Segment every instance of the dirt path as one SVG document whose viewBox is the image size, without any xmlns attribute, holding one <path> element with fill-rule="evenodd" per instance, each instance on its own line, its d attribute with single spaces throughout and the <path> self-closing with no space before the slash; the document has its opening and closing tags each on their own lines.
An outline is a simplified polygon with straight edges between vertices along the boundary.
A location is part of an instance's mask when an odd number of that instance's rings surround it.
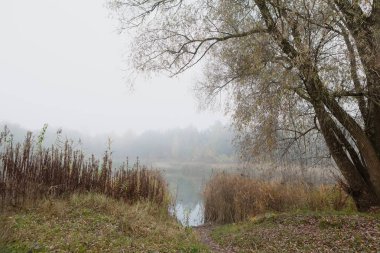
<svg viewBox="0 0 380 253">
<path fill-rule="evenodd" d="M 199 237 L 201 242 L 209 247 L 209 248 L 211 252 L 220 253 L 233 253 L 235 252 L 232 247 L 233 246 L 229 246 L 225 248 L 221 246 L 214 241 L 213 240 L 210 235 L 211 231 L 213 230 L 213 226 L 208 224 L 207 225 L 203 225 L 195 227 L 192 228 L 195 230 Z"/>
</svg>

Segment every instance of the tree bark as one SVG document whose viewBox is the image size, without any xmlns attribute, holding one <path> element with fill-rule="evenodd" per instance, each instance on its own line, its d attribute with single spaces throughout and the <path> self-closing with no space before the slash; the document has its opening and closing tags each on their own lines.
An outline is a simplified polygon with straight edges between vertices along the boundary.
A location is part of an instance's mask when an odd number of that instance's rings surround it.
<svg viewBox="0 0 380 253">
<path fill-rule="evenodd" d="M 353 198 L 357 208 L 360 211 L 367 211 L 373 206 L 378 206 L 379 201 L 369 182 L 368 183 L 358 169 L 357 161 L 354 163 L 348 156 L 344 149 L 343 150 L 345 138 L 342 139 L 342 134 L 336 124 L 325 109 L 323 103 L 316 101 L 313 103 L 322 133 L 333 158 L 343 175 L 349 187 L 346 190 Z"/>
<path fill-rule="evenodd" d="M 320 127 L 323 136 L 331 154 L 347 183 L 349 187 L 348 192 L 354 199 L 356 206 L 359 211 L 367 211 L 370 207 L 379 205 L 380 201 L 378 193 L 380 184 L 377 185 L 378 175 L 372 175 L 367 163 L 359 158 L 359 155 L 352 146 L 340 128 L 337 122 L 335 122 L 327 110 L 328 109 L 336 119 L 343 118 L 342 122 L 345 127 L 345 121 L 349 121 L 349 115 L 341 115 L 340 106 L 327 99 L 328 97 L 324 91 L 316 69 L 308 60 L 301 70 L 308 93 L 312 100 L 311 102 L 314 108 Z M 363 138 L 364 132 L 355 134 L 360 138 Z M 371 152 L 366 149 L 360 148 L 365 152 Z M 376 166 L 380 165 L 378 160 Z M 360 128 L 353 130 L 360 131 Z"/>
</svg>

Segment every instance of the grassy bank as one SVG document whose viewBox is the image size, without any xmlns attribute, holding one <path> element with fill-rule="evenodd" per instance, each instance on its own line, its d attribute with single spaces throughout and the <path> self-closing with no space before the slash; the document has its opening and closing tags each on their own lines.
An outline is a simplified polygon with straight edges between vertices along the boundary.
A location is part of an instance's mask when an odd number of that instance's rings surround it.
<svg viewBox="0 0 380 253">
<path fill-rule="evenodd" d="M 170 198 L 166 182 L 159 171 L 141 166 L 138 159 L 131 166 L 127 160 L 120 168 L 114 168 L 111 156 L 112 152 L 109 148 L 100 159 L 93 155 L 87 156 L 69 140 L 61 141 L 59 134 L 55 144 L 50 147 L 44 147 L 43 142 L 46 126 L 37 138 L 28 132 L 23 143 L 14 143 L 12 135 L 6 127 L 0 134 L 0 252 L 140 252 L 208 252 L 205 248 L 199 244 L 192 230 L 184 228 L 168 213 Z"/>
<path fill-rule="evenodd" d="M 150 202 L 138 202 L 133 205 L 98 194 L 74 194 L 70 198 L 49 200 L 41 200 L 27 208 L 8 210 L 0 215 L 0 252 L 207 252 L 206 248 L 199 244 L 192 230 L 183 228 L 173 217 L 169 216 L 166 208 Z"/>
<path fill-rule="evenodd" d="M 256 217 L 240 223 L 220 226 L 215 229 L 211 234 L 213 239 L 218 243 L 224 247 L 230 247 L 234 248 L 236 252 L 377 252 L 380 248 L 380 220 L 379 215 L 363 214 L 339 212 L 311 212 L 307 213 L 296 213 L 268 214 Z"/>
</svg>

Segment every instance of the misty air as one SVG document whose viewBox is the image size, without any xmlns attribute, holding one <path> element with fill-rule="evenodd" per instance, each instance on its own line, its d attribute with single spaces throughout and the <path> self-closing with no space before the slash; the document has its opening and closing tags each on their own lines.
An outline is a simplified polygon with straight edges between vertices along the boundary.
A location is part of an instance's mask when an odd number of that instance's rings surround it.
<svg viewBox="0 0 380 253">
<path fill-rule="evenodd" d="M 42 0 L 38 1 L 4 1 L 0 3 L 0 86 L 3 94 L 0 104 L 0 253 L 26 252 L 171 252 L 175 253 L 302 252 L 379 252 L 380 245 L 380 0 L 357 1 L 341 0 L 241 0 L 93 0 L 73 1 Z"/>
</svg>

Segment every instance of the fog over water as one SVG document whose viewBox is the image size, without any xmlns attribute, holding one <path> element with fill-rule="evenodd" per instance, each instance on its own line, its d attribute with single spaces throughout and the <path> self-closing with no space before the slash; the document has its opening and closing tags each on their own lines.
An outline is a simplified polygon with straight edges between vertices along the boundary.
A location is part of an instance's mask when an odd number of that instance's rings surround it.
<svg viewBox="0 0 380 253">
<path fill-rule="evenodd" d="M 48 126 L 44 136 L 43 146 L 60 145 L 66 140 L 72 141 L 74 147 L 83 150 L 86 155 L 95 154 L 99 159 L 109 147 L 112 152 L 113 167 L 116 168 L 128 159 L 130 166 L 134 164 L 138 158 L 141 164 L 161 170 L 168 184 L 169 189 L 175 202 L 172 211 L 184 226 L 195 226 L 203 223 L 203 210 L 202 193 L 205 183 L 215 170 L 230 170 L 236 168 L 236 150 L 232 144 L 233 133 L 228 126 L 217 122 L 207 129 L 199 130 L 194 127 L 176 128 L 163 131 L 153 130 L 147 131 L 140 134 L 127 133 L 123 135 L 110 135 L 102 134 L 94 136 L 85 134 L 79 131 L 66 130 L 58 131 L 59 129 Z M 10 130 L 16 142 L 22 142 L 28 130 L 15 124 L 4 122 L 0 124 L 1 129 L 6 125 Z M 42 130 L 33 131 L 35 142 Z"/>
<path fill-rule="evenodd" d="M 232 134 L 228 126 L 228 119 L 220 108 L 215 111 L 199 111 L 199 107 L 193 91 L 193 86 L 200 77 L 199 67 L 175 78 L 158 75 L 147 78 L 143 75 L 131 76 L 131 67 L 126 59 L 130 52 L 128 34 L 118 34 L 118 21 L 113 18 L 104 0 L 63 1 L 53 0 L 42 0 L 38 1 L 0 1 L 0 86 L 3 95 L 0 101 L 0 122 L 9 126 L 14 134 L 15 140 L 22 141 L 28 129 L 38 133 L 45 123 L 49 125 L 44 144 L 49 145 L 56 142 L 56 132 L 58 128 L 64 129 L 61 138 L 70 138 L 88 154 L 94 153 L 99 156 L 106 150 L 110 136 L 114 165 L 120 164 L 128 156 L 131 163 L 139 156 L 141 163 L 162 169 L 170 184 L 170 188 L 181 204 L 178 208 L 185 210 L 199 208 L 201 183 L 209 174 L 209 170 L 199 170 L 200 167 L 210 169 L 217 164 L 227 164 L 235 162 L 234 150 L 231 144 Z M 135 80 L 131 87 L 130 79 Z"/>
</svg>

